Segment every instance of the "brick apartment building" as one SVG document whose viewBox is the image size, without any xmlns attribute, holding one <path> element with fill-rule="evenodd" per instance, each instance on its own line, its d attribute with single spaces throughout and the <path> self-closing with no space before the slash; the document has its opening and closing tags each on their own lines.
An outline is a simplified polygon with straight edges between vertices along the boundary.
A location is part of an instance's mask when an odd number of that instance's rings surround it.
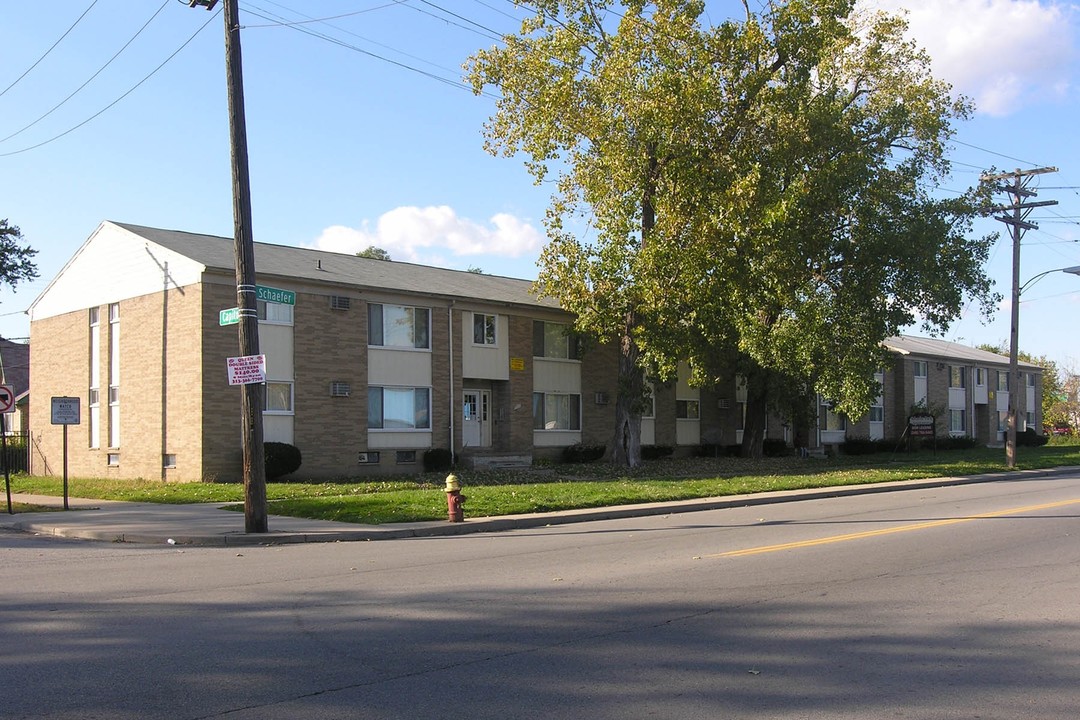
<svg viewBox="0 0 1080 720">
<path fill-rule="evenodd" d="M 528 281 L 284 246 L 255 244 L 258 285 L 286 291 L 293 304 L 259 300 L 260 351 L 266 356 L 264 439 L 292 443 L 302 450 L 304 477 L 337 477 L 419 471 L 425 450 L 444 447 L 472 464 L 525 463 L 558 455 L 565 445 L 607 443 L 614 425 L 617 359 L 615 347 L 599 345 L 582 354 L 568 329 L 573 319 L 549 299 L 537 300 Z M 52 397 L 80 398 L 80 424 L 68 426 L 68 468 L 71 475 L 192 481 L 239 479 L 241 470 L 240 388 L 228 385 L 227 358 L 237 355 L 237 328 L 223 323 L 222 312 L 236 305 L 232 239 L 104 221 L 31 305 L 31 469 L 38 474 L 62 473 L 64 427 L 50 423 Z M 913 403 L 943 407 L 949 432 L 999 443 L 1000 414 L 1008 399 L 1007 359 L 952 343 L 907 337 L 889 340 L 895 363 L 882 371 L 882 400 L 858 423 L 835 416 L 823 402 L 817 427 L 807 430 L 810 446 L 840 444 L 846 437 L 899 438 Z M 652 411 L 642 420 L 642 444 L 669 445 L 689 454 L 703 444 L 724 445 L 740 442 L 746 394 L 736 378 L 720 390 L 692 388 L 680 375 L 680 381 L 654 388 Z M 1020 419 L 1040 429 L 1041 369 L 1024 365 Z M 767 436 L 792 442 L 792 429 L 780 419 L 769 418 Z"/>
</svg>

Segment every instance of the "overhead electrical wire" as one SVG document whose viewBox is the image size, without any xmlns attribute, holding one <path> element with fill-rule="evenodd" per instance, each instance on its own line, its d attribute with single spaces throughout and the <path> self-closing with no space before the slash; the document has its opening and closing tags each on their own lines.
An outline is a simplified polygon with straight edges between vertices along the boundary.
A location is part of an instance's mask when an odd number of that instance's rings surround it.
<svg viewBox="0 0 1080 720">
<path fill-rule="evenodd" d="M 158 72 L 189 44 L 215 19 L 222 13 L 220 8 L 194 32 L 186 41 L 155 68 L 124 93 L 97 112 L 76 125 L 63 132 L 37 144 L 14 151 L 0 153 L 0 157 L 7 157 L 34 150 L 57 140 L 80 128 L 98 117 L 113 107 L 129 95 Z"/>
<path fill-rule="evenodd" d="M 1 139 L 0 143 L 6 142 L 32 127 L 66 103 L 90 83 L 126 50 L 134 41 L 164 9 L 168 4 L 169 0 L 165 0 L 159 8 L 146 22 L 113 56 L 82 84 L 61 101 L 39 117 L 20 129 Z"/>
<path fill-rule="evenodd" d="M 91 3 L 76 20 L 47 51 L 14 81 L 6 88 L 0 92 L 0 98 L 4 95 L 16 85 L 51 53 L 83 19 L 97 3 L 99 0 L 93 0 Z"/>
</svg>

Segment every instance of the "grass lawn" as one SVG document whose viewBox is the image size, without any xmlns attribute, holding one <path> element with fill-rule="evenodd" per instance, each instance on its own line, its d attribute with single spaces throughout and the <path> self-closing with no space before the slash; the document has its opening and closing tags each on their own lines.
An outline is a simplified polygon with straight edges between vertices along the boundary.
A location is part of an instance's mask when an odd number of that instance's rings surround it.
<svg viewBox="0 0 1080 720">
<path fill-rule="evenodd" d="M 830 458 L 826 459 L 770 458 L 759 461 L 730 458 L 693 458 L 650 461 L 632 472 L 603 463 L 545 465 L 522 470 L 456 471 L 464 489 L 466 517 L 506 515 L 805 488 L 875 483 L 941 476 L 955 476 L 1005 471 L 1004 450 L 978 449 Z M 270 514 L 374 524 L 446 519 L 445 472 L 381 479 L 358 478 L 335 481 L 273 482 L 266 485 Z M 70 478 L 69 493 L 72 497 L 170 503 L 226 502 L 243 500 L 243 489 L 239 483 L 204 483 L 166 484 L 159 481 Z M 1018 470 L 1080 465 L 1080 443 L 1057 443 L 1037 448 L 1018 448 Z M 12 478 L 12 492 L 62 495 L 62 479 L 53 477 L 16 476 Z"/>
</svg>

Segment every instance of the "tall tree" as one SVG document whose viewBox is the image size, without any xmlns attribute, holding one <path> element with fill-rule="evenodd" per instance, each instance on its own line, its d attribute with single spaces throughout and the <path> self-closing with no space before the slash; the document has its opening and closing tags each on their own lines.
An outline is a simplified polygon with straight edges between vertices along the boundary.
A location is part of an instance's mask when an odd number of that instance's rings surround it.
<svg viewBox="0 0 1080 720">
<path fill-rule="evenodd" d="M 392 259 L 388 251 L 387 250 L 371 245 L 365 249 L 356 253 L 356 256 L 365 258 L 389 261 Z"/>
<path fill-rule="evenodd" d="M 23 237 L 20 228 L 13 225 L 6 219 L 0 219 L 0 282 L 7 284 L 14 288 L 19 282 L 31 280 L 38 277 L 37 269 L 31 258 L 36 255 L 37 251 L 21 243 Z"/>
<path fill-rule="evenodd" d="M 743 353 L 760 368 L 817 384 L 846 414 L 859 415 L 876 395 L 872 371 L 883 359 L 882 341 L 919 316 L 936 328 L 956 317 L 967 294 L 992 307 L 989 281 L 981 269 L 992 239 L 967 240 L 968 223 L 984 199 L 973 191 L 956 200 L 936 201 L 922 188 L 948 169 L 943 152 L 953 122 L 970 110 L 929 74 L 928 59 L 903 40 L 903 22 L 883 15 L 854 16 L 852 0 L 792 0 L 770 3 L 761 11 L 705 28 L 699 22 L 705 6 L 700 0 L 532 0 L 533 15 L 502 46 L 479 52 L 470 60 L 469 75 L 476 91 L 493 84 L 502 92 L 486 129 L 488 150 L 509 155 L 521 152 L 538 183 L 557 167 L 557 189 L 545 220 L 549 237 L 537 286 L 577 316 L 577 330 L 618 342 L 622 354 L 613 448 L 616 460 L 635 466 L 640 460 L 640 417 L 643 367 L 669 379 L 681 358 L 701 367 L 717 345 Z"/>
</svg>

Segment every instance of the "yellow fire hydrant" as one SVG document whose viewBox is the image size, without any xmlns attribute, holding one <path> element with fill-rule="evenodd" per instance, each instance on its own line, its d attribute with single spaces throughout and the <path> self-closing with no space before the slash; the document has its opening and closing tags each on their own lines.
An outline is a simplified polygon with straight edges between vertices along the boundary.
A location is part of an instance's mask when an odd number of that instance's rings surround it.
<svg viewBox="0 0 1080 720">
<path fill-rule="evenodd" d="M 460 492 L 460 483 L 456 475 L 450 473 L 446 479 L 446 484 L 445 491 L 447 494 L 448 516 L 448 522 L 463 522 L 463 505 L 466 499 Z"/>
</svg>

